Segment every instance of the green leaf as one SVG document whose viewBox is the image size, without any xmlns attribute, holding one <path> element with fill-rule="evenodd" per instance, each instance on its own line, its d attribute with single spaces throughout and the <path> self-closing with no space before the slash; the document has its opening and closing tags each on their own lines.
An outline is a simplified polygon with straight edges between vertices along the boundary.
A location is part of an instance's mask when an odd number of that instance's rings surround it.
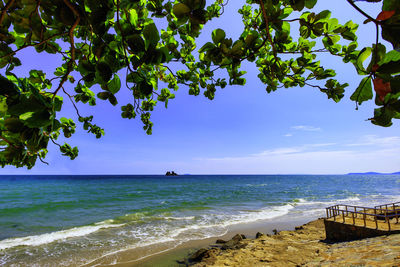
<svg viewBox="0 0 400 267">
<path fill-rule="evenodd" d="M 115 106 L 119 103 L 118 102 L 115 96 L 111 94 L 110 94 L 108 98 L 109 102 L 114 106 Z"/>
<path fill-rule="evenodd" d="M 106 83 L 111 79 L 112 75 L 112 70 L 107 62 L 101 61 L 96 65 L 96 78 L 99 83 L 102 84 Z"/>
<path fill-rule="evenodd" d="M 6 97 L 0 96 L 0 116 L 4 116 L 6 113 L 8 109 L 8 106 L 6 101 L 7 99 Z"/>
<path fill-rule="evenodd" d="M 281 10 L 281 14 L 279 15 L 278 19 L 284 19 L 288 17 L 293 11 L 293 8 L 288 7 L 286 8 L 285 8 Z"/>
<path fill-rule="evenodd" d="M 359 74 L 367 74 L 367 73 L 363 65 L 363 62 L 370 56 L 372 52 L 372 48 L 370 47 L 366 47 L 362 49 L 359 54 L 356 61 L 356 65 L 355 65 Z"/>
<path fill-rule="evenodd" d="M 396 7 L 397 9 L 399 4 L 398 0 L 384 0 L 383 3 L 382 10 L 385 11 L 391 11 L 396 9 Z"/>
<path fill-rule="evenodd" d="M 182 3 L 178 3 L 173 6 L 173 12 L 175 16 L 179 19 L 185 16 L 189 13 L 190 13 L 191 9 L 186 5 Z"/>
<path fill-rule="evenodd" d="M 61 111 L 62 106 L 63 102 L 63 98 L 60 96 L 56 95 L 54 98 L 53 103 L 54 111 Z"/>
<path fill-rule="evenodd" d="M 143 36 L 145 37 L 146 51 L 150 46 L 155 47 L 160 39 L 160 35 L 158 30 L 155 24 L 154 23 L 150 23 L 146 25 L 145 26 L 143 30 Z"/>
<path fill-rule="evenodd" d="M 358 104 L 362 104 L 362 102 L 369 100 L 373 98 L 373 93 L 371 83 L 371 76 L 369 76 L 362 79 L 359 85 L 355 91 L 351 96 L 350 99 L 357 102 Z"/>
<path fill-rule="evenodd" d="M 198 52 L 201 53 L 205 52 L 213 48 L 215 48 L 215 45 L 213 43 L 209 42 L 208 42 L 202 46 L 199 50 Z"/>
<path fill-rule="evenodd" d="M 44 110 L 40 112 L 27 112 L 20 115 L 19 118 L 24 124 L 25 125 L 32 128 L 38 128 L 47 126 L 51 124 L 50 118 L 50 114 L 48 111 Z"/>
<path fill-rule="evenodd" d="M 103 100 L 107 100 L 110 96 L 111 94 L 108 92 L 99 92 L 97 95 L 98 98 Z"/>
<path fill-rule="evenodd" d="M 331 11 L 327 10 L 325 10 L 321 11 L 316 17 L 316 20 L 325 20 L 329 19 L 331 15 Z"/>
<path fill-rule="evenodd" d="M 384 107 L 373 110 L 375 111 L 374 112 L 374 116 L 371 120 L 371 121 L 373 124 L 385 127 L 388 127 L 392 125 L 392 119 L 394 116 L 394 112 Z"/>
<path fill-rule="evenodd" d="M 226 36 L 225 32 L 221 29 L 217 28 L 219 29 L 214 30 L 212 33 L 212 39 L 215 44 L 219 44 L 220 43 L 224 40 Z"/>
<path fill-rule="evenodd" d="M 327 22 L 325 27 L 328 32 L 332 32 L 337 28 L 339 23 L 338 19 L 334 18 L 329 20 L 327 21 L 329 22 Z"/>
<path fill-rule="evenodd" d="M 305 5 L 308 9 L 312 9 L 315 5 L 317 2 L 317 0 L 305 0 Z"/>
<path fill-rule="evenodd" d="M 121 87 L 121 83 L 120 79 L 118 75 L 114 75 L 113 79 L 110 82 L 109 80 L 108 87 L 109 91 L 113 94 L 117 93 L 120 89 Z"/>
<path fill-rule="evenodd" d="M 393 50 L 385 54 L 384 58 L 380 61 L 379 60 L 378 65 L 382 66 L 383 65 L 392 62 L 399 62 L 400 60 L 400 52 L 396 51 L 397 50 Z"/>
<path fill-rule="evenodd" d="M 295 0 L 291 1 L 292 3 L 292 8 L 297 11 L 300 11 L 304 9 L 305 4 L 305 0 Z"/>
<path fill-rule="evenodd" d="M 138 22 L 138 15 L 135 9 L 130 9 L 129 12 L 129 20 L 132 25 L 136 27 Z"/>
</svg>

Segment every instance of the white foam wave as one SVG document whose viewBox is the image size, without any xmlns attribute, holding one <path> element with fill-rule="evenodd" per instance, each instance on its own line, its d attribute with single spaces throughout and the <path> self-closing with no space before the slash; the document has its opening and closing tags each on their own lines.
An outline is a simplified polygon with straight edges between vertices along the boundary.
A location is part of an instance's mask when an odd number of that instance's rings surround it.
<svg viewBox="0 0 400 267">
<path fill-rule="evenodd" d="M 230 215 L 219 214 L 209 215 L 203 216 L 203 219 L 196 224 L 185 227 L 174 231 L 173 237 L 177 236 L 184 232 L 202 229 L 208 229 L 212 228 L 215 229 L 219 228 L 220 230 L 213 233 L 212 231 L 208 232 L 203 238 L 222 235 L 226 233 L 227 227 L 232 225 L 246 223 L 254 222 L 260 220 L 264 220 L 271 219 L 288 214 L 290 210 L 294 208 L 292 205 L 288 204 L 283 206 L 278 206 L 268 207 L 264 209 L 260 210 L 250 211 L 244 211 L 238 214 L 234 215 L 230 214 Z M 217 234 L 214 233 L 218 232 Z"/>
<path fill-rule="evenodd" d="M 186 216 L 184 217 L 163 217 L 164 219 L 171 220 L 191 220 L 195 219 L 195 216 Z"/>
<path fill-rule="evenodd" d="M 323 205 L 327 206 L 337 204 L 337 203 L 352 202 L 352 203 L 360 201 L 360 198 L 356 196 L 352 196 L 344 199 L 331 200 L 327 201 L 308 201 L 303 199 L 299 199 L 293 204 L 296 205 L 302 206 L 305 205 Z"/>
<path fill-rule="evenodd" d="M 259 220 L 272 219 L 287 214 L 290 210 L 294 208 L 293 205 L 287 204 L 288 205 L 268 207 L 261 210 L 248 211 L 244 211 L 236 215 L 228 214 L 224 215 L 224 214 L 203 215 L 201 220 L 192 225 L 188 225 L 172 231 L 165 232 L 161 229 L 157 233 L 164 232 L 161 236 L 151 235 L 149 239 L 148 233 L 144 233 L 137 228 L 133 235 L 137 238 L 139 236 L 147 238 L 139 238 L 142 240 L 137 243 L 116 251 L 107 253 L 98 258 L 85 264 L 91 264 L 100 259 L 115 255 L 123 251 L 140 247 L 150 246 L 156 244 L 173 242 L 173 246 L 163 252 L 173 248 L 185 242 L 195 239 L 202 239 L 225 235 L 228 231 L 228 226 L 237 224 L 253 222 Z M 194 220 L 196 216 L 189 216 L 185 217 L 164 217 L 165 219 L 186 220 Z M 150 254 L 135 260 L 139 260 L 154 254 Z M 162 253 L 160 252 L 156 252 L 155 254 Z"/>
<path fill-rule="evenodd" d="M 111 224 L 107 221 L 103 221 L 105 222 L 100 222 L 93 225 L 84 226 L 71 228 L 71 229 L 64 230 L 38 235 L 22 237 L 5 239 L 0 241 L 0 250 L 6 249 L 19 246 L 37 246 L 50 243 L 56 241 L 63 240 L 68 238 L 84 236 L 95 232 L 101 229 L 109 228 L 114 227 L 119 227 L 123 224 Z"/>
</svg>

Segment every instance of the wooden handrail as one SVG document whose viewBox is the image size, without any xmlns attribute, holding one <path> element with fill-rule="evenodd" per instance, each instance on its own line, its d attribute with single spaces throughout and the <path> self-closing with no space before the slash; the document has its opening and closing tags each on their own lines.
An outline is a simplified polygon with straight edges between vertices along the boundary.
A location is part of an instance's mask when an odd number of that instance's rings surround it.
<svg viewBox="0 0 400 267">
<path fill-rule="evenodd" d="M 392 218 L 396 218 L 396 224 L 399 220 L 400 210 L 400 205 L 395 205 L 400 203 L 400 202 L 396 202 L 392 203 L 375 206 L 374 208 L 370 207 L 366 207 L 351 205 L 343 205 L 339 204 L 331 206 L 326 208 L 327 219 L 332 218 L 336 221 L 336 217 L 342 215 L 342 220 L 344 224 L 346 222 L 345 217 L 349 217 L 350 212 L 353 225 L 355 225 L 355 219 L 358 218 L 358 214 L 362 215 L 361 218 L 362 218 L 364 227 L 368 226 L 366 222 L 368 216 L 372 216 L 374 220 L 376 225 L 376 229 L 378 229 L 378 218 L 382 218 L 388 225 L 389 233 L 391 230 L 391 226 L 390 221 Z M 349 207 L 354 210 L 349 210 Z M 372 211 L 373 209 L 373 213 L 369 213 Z"/>
<path fill-rule="evenodd" d="M 387 218 L 391 218 L 394 217 L 399 216 L 400 213 L 394 214 L 376 214 L 360 212 L 348 211 L 348 213 L 360 214 L 363 215 L 363 214 L 375 217 Z M 346 212 L 346 210 L 339 209 L 335 209 L 336 213 L 332 216 L 326 218 L 336 217 L 335 216 L 339 215 L 340 212 Z M 330 208 L 325 208 L 328 209 Z"/>
</svg>

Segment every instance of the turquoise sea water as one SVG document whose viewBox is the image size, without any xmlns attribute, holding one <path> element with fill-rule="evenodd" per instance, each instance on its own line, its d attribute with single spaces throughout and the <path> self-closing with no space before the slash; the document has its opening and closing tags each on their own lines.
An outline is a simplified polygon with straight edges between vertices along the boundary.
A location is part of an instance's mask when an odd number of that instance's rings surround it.
<svg viewBox="0 0 400 267">
<path fill-rule="evenodd" d="M 46 266 L 80 265 L 91 262 L 104 256 L 130 249 L 149 247 L 162 244 L 166 247 L 173 247 L 187 241 L 225 234 L 231 225 L 264 220 L 273 220 L 282 216 L 313 219 L 324 216 L 324 208 L 335 203 L 346 203 L 367 206 L 400 201 L 400 175 L 333 175 L 329 176 L 317 175 L 247 175 L 203 176 L 191 175 L 174 177 L 156 176 L 0 176 L 0 265 L 11 266 L 29 265 Z M 147 249 L 145 255 L 153 250 Z"/>
</svg>

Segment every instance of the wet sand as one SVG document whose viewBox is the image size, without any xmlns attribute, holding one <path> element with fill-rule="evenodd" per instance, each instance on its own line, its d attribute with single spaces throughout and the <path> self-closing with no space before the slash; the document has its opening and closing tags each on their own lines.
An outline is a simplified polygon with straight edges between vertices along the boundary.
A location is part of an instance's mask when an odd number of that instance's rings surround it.
<svg viewBox="0 0 400 267">
<path fill-rule="evenodd" d="M 224 239 L 228 240 L 237 234 L 243 234 L 248 238 L 255 238 L 256 233 L 260 231 L 264 233 L 271 234 L 276 230 L 278 231 L 287 230 L 294 230 L 295 227 L 306 222 L 304 218 L 302 219 L 298 218 L 294 220 L 290 220 L 286 215 L 281 218 L 276 218 L 272 220 L 264 220 L 251 223 L 233 225 L 229 227 L 227 235 L 198 240 L 194 240 L 181 244 L 175 248 L 169 249 L 166 246 L 167 251 L 160 251 L 153 255 L 137 260 L 137 250 L 125 251 L 119 254 L 118 259 L 118 263 L 114 262 L 111 264 L 105 264 L 104 260 L 100 266 L 129 267 L 164 267 L 185 266 L 185 264 L 178 264 L 188 258 L 199 249 L 215 244 L 216 240 L 220 239 Z M 94 264 L 90 264 L 89 266 L 94 266 Z"/>
</svg>

